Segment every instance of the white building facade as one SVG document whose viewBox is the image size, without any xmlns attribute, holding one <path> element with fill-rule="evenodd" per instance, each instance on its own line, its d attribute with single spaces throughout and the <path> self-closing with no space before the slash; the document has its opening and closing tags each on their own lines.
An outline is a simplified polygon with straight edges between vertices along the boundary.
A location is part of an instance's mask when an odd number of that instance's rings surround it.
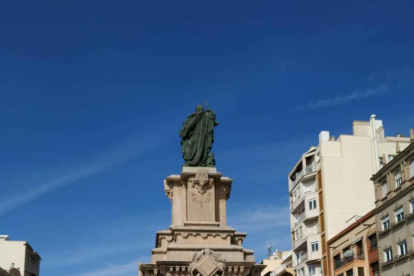
<svg viewBox="0 0 414 276">
<path fill-rule="evenodd" d="M 0 235 L 0 268 L 11 276 L 39 276 L 39 273 L 41 257 L 32 248 L 26 241 L 11 241 L 7 235 Z"/>
<path fill-rule="evenodd" d="M 297 276 L 314 276 L 325 275 L 324 271 L 328 272 L 326 242 L 337 234 L 361 216 L 372 210 L 375 206 L 375 195 L 370 177 L 381 168 L 384 158 L 392 159 L 396 154 L 396 143 L 399 142 L 400 147 L 405 148 L 409 143 L 409 138 L 399 136 L 393 137 L 386 137 L 381 120 L 376 120 L 374 114 L 369 122 L 359 121 L 353 121 L 353 135 L 341 135 L 336 139 L 326 131 L 322 131 L 319 136 L 319 145 L 311 148 L 304 153 L 290 173 L 288 177 L 290 201 L 293 268 Z"/>
</svg>

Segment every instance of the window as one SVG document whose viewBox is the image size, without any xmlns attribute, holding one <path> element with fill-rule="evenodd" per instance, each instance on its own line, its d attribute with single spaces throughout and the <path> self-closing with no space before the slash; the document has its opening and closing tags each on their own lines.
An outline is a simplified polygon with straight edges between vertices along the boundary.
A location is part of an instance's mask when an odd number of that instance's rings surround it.
<svg viewBox="0 0 414 276">
<path fill-rule="evenodd" d="M 408 242 L 404 241 L 398 244 L 398 253 L 401 257 L 402 256 L 407 254 L 407 243 Z"/>
<path fill-rule="evenodd" d="M 309 265 L 309 275 L 311 276 L 316 275 L 316 269 L 315 265 Z"/>
<path fill-rule="evenodd" d="M 309 209 L 311 210 L 316 209 L 316 199 L 313 199 L 309 200 Z"/>
<path fill-rule="evenodd" d="M 401 207 L 396 210 L 395 211 L 395 219 L 397 223 L 403 221 L 404 217 L 404 214 L 403 207 Z"/>
<path fill-rule="evenodd" d="M 414 200 L 413 198 L 410 202 L 410 209 L 411 213 L 414 213 Z"/>
<path fill-rule="evenodd" d="M 346 271 L 346 276 L 353 276 L 354 275 L 353 270 L 354 269 L 349 269 L 351 270 Z"/>
<path fill-rule="evenodd" d="M 385 262 L 388 262 L 392 260 L 393 258 L 392 252 L 392 248 L 391 247 L 384 250 L 384 258 Z"/>
<path fill-rule="evenodd" d="M 376 234 L 374 234 L 370 236 L 369 237 L 370 250 L 374 250 L 377 249 L 377 239 Z"/>
<path fill-rule="evenodd" d="M 402 183 L 402 176 L 401 171 L 397 171 L 395 175 L 395 180 L 396 188 L 400 187 Z"/>
<path fill-rule="evenodd" d="M 311 248 L 313 252 L 316 251 L 320 250 L 319 249 L 318 242 L 312 242 L 311 244 Z"/>
<path fill-rule="evenodd" d="M 389 162 L 395 158 L 395 155 L 389 155 L 388 158 L 388 162 Z"/>
<path fill-rule="evenodd" d="M 390 226 L 389 217 L 388 215 L 382 219 L 382 230 L 387 230 Z"/>
<path fill-rule="evenodd" d="M 414 158 L 410 163 L 409 172 L 410 170 L 410 178 L 414 177 Z"/>
<path fill-rule="evenodd" d="M 296 202 L 297 197 L 296 194 L 296 190 L 293 194 L 293 203 Z"/>
<path fill-rule="evenodd" d="M 382 191 L 382 197 L 385 197 L 387 195 L 388 191 L 388 185 L 386 181 L 384 182 L 383 182 L 381 187 Z"/>
<path fill-rule="evenodd" d="M 334 257 L 335 269 L 339 268 L 341 265 L 341 259 L 339 254 L 335 256 Z"/>
<path fill-rule="evenodd" d="M 379 157 L 379 163 L 381 167 L 383 164 L 383 158 L 381 157 Z"/>
</svg>

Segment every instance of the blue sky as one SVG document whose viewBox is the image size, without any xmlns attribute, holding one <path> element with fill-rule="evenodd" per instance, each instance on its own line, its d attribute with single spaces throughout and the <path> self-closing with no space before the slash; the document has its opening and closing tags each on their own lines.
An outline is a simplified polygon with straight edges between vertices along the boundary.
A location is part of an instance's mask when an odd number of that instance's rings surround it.
<svg viewBox="0 0 414 276">
<path fill-rule="evenodd" d="M 304 151 L 317 144 L 319 131 L 328 130 L 334 135 L 352 133 L 352 120 L 367 120 L 373 112 L 384 121 L 387 135 L 406 134 L 413 125 L 414 75 L 413 1 L 386 1 L 65 1 L 6 1 L 0 10 L 0 187 L 0 234 L 8 234 L 13 240 L 27 240 L 42 255 L 41 275 L 92 276 L 136 275 L 138 262 L 148 262 L 157 230 L 167 229 L 170 223 L 170 203 L 163 193 L 163 180 L 167 175 L 179 173 L 183 162 L 180 151 L 178 129 L 197 104 L 207 100 L 221 124 L 216 128 L 214 150 L 219 171 L 234 179 L 232 194 L 228 202 L 229 225 L 248 233 L 244 246 L 255 250 L 258 261 L 266 255 L 266 240 L 271 240 L 279 250 L 290 248 L 287 174 Z"/>
</svg>

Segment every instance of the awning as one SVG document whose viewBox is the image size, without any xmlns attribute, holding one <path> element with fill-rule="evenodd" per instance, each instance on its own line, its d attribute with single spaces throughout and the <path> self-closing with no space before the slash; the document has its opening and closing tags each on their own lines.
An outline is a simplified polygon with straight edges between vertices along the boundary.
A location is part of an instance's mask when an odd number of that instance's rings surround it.
<svg viewBox="0 0 414 276">
<path fill-rule="evenodd" d="M 352 242 L 351 245 L 353 245 L 360 241 L 361 241 L 362 237 Z"/>
<path fill-rule="evenodd" d="M 350 257 L 354 255 L 352 250 L 349 249 L 344 252 L 343 257 Z"/>
</svg>

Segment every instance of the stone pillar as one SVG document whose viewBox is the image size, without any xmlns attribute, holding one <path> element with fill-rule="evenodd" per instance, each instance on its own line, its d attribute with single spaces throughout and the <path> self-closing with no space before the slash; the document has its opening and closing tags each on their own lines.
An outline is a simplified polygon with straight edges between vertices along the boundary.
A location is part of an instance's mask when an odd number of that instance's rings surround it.
<svg viewBox="0 0 414 276">
<path fill-rule="evenodd" d="M 182 218 L 183 222 L 186 222 L 188 220 L 187 205 L 187 181 L 185 180 L 181 180 L 182 192 L 181 196 L 182 198 Z"/>
<path fill-rule="evenodd" d="M 172 205 L 173 211 L 173 225 L 178 226 L 184 225 L 183 224 L 183 215 L 182 210 L 183 206 L 182 191 L 182 187 L 180 182 L 176 182 L 174 183 L 173 184 L 173 201 Z"/>
<path fill-rule="evenodd" d="M 221 227 L 225 227 L 226 225 L 226 202 L 227 200 L 226 195 L 226 188 L 224 184 L 220 183 L 217 189 L 218 205 L 218 220 L 220 224 Z"/>
</svg>

